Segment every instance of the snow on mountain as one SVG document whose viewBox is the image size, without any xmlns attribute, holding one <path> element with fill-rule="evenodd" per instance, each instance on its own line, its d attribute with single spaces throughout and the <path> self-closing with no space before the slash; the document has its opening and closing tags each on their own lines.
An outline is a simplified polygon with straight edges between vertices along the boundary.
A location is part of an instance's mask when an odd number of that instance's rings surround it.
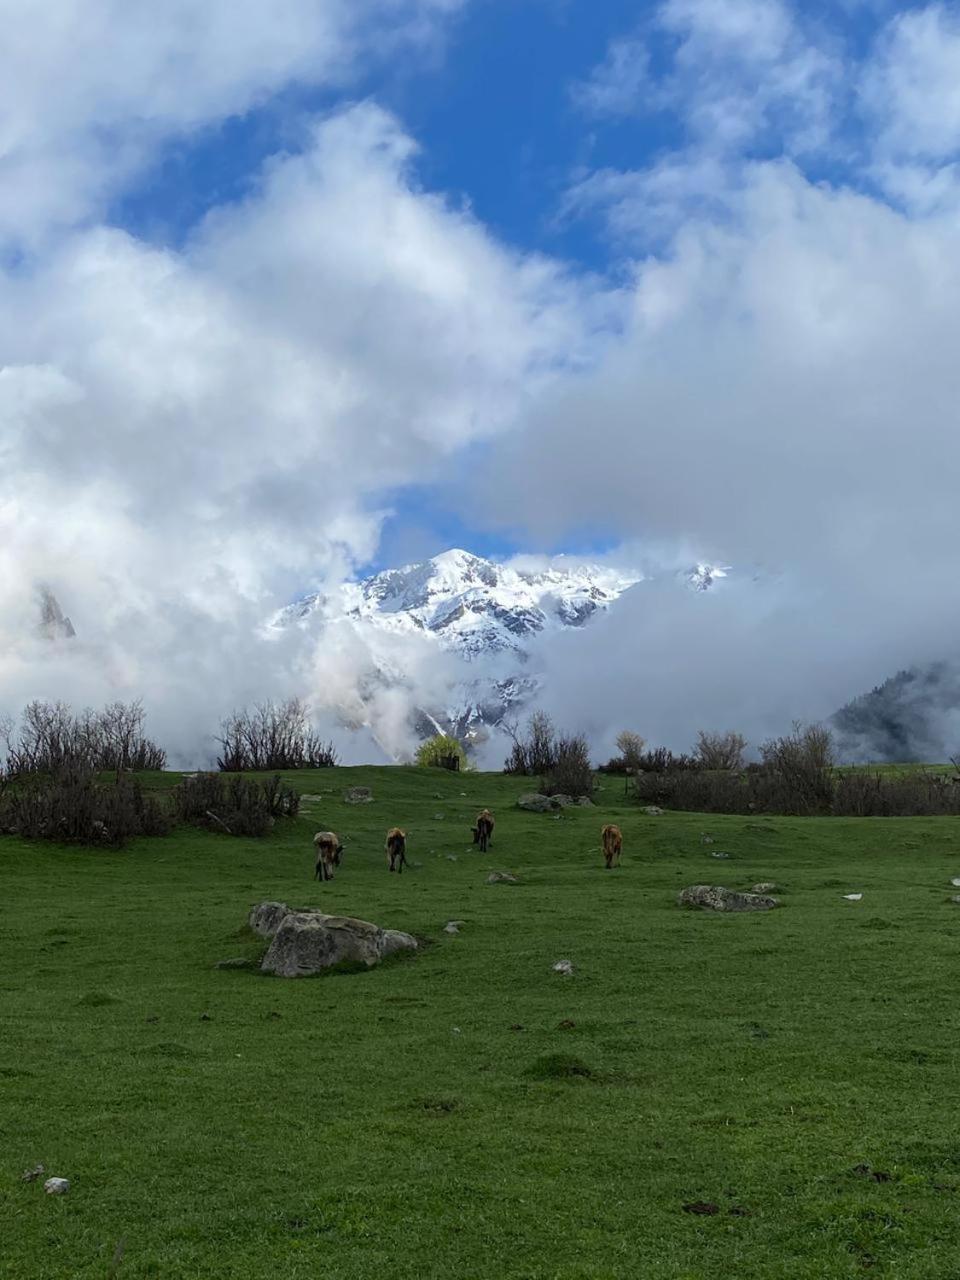
<svg viewBox="0 0 960 1280">
<path fill-rule="evenodd" d="M 548 628 L 584 625 L 599 609 L 606 608 L 641 577 L 612 570 L 580 565 L 529 571 L 500 565 L 456 548 L 424 562 L 382 572 L 361 582 L 343 584 L 339 601 L 320 595 L 309 596 L 283 610 L 277 621 L 283 624 L 306 619 L 319 611 L 329 616 L 343 616 L 385 631 L 403 634 L 430 633 L 441 648 L 454 651 L 469 661 L 499 653 L 525 654 L 527 640 Z"/>
<path fill-rule="evenodd" d="M 358 644 L 371 653 L 370 668 L 362 678 L 369 698 L 371 689 L 411 686 L 413 728 L 420 737 L 444 730 L 468 739 L 516 712 L 534 697 L 540 682 L 531 665 L 531 649 L 539 638 L 585 625 L 643 579 L 643 573 L 566 561 L 561 556 L 545 565 L 499 564 L 456 548 L 420 563 L 384 571 L 361 581 L 343 584 L 325 594 L 312 594 L 283 609 L 272 622 L 273 627 L 325 628 L 351 626 Z M 453 674 L 441 693 L 416 689 L 402 668 L 405 652 L 421 660 L 425 648 L 452 662 Z M 725 571 L 698 564 L 677 576 L 693 590 L 707 590 Z"/>
</svg>

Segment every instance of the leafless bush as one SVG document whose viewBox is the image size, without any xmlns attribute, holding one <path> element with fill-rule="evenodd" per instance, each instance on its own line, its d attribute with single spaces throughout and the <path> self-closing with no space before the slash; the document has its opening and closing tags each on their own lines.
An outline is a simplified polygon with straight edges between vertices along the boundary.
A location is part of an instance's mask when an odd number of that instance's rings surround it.
<svg viewBox="0 0 960 1280">
<path fill-rule="evenodd" d="M 17 779 L 0 793 L 0 831 L 33 839 L 119 846 L 132 837 L 164 835 L 171 829 L 170 816 L 158 798 L 144 792 L 138 781 L 127 776 L 103 783 L 87 765 L 67 762 L 54 775 L 35 772 Z"/>
<path fill-rule="evenodd" d="M 924 771 L 898 776 L 889 776 L 857 770 L 838 774 L 832 810 L 835 815 L 871 817 L 960 815 L 960 789 L 953 780 L 932 772 Z"/>
<path fill-rule="evenodd" d="M 929 771 L 893 776 L 856 770 L 844 771 L 835 769 L 830 735 L 819 726 L 794 726 L 792 733 L 764 745 L 762 762 L 738 773 L 724 770 L 700 770 L 638 775 L 634 789 L 637 800 L 679 810 L 716 813 L 857 816 L 927 816 L 960 814 L 960 787 L 951 779 Z"/>
<path fill-rule="evenodd" d="M 728 813 L 749 813 L 754 811 L 750 790 L 738 775 L 691 769 L 660 773 L 644 772 L 637 775 L 634 784 L 634 796 L 644 805 L 656 805 L 671 809 L 699 812 Z"/>
<path fill-rule="evenodd" d="M 697 769 L 701 767 L 696 756 L 677 754 L 665 747 L 646 749 L 634 757 L 629 767 L 623 755 L 611 758 L 606 764 L 602 764 L 598 767 L 600 772 L 615 774 L 635 774 L 644 773 L 657 775 Z"/>
<path fill-rule="evenodd" d="M 299 808 L 299 794 L 283 784 L 279 774 L 264 780 L 246 779 L 238 775 L 230 778 L 218 773 L 203 773 L 182 781 L 174 790 L 175 813 L 180 822 L 237 836 L 263 836 L 272 828 L 276 819 L 296 816 Z"/>
<path fill-rule="evenodd" d="M 563 794 L 574 797 L 589 796 L 593 789 L 593 777 L 588 745 L 585 735 L 561 736 L 556 742 L 553 766 L 541 780 L 541 791 L 547 795 Z"/>
<path fill-rule="evenodd" d="M 744 765 L 744 752 L 748 741 L 738 733 L 730 731 L 721 733 L 701 730 L 698 734 L 696 750 L 695 754 L 701 768 L 708 770 L 740 771 Z"/>
<path fill-rule="evenodd" d="M 222 722 L 218 739 L 221 749 L 217 767 L 224 772 L 280 770 L 333 767 L 339 762 L 333 743 L 323 741 L 310 725 L 306 707 L 299 698 L 292 698 L 278 704 L 269 701 L 259 704 L 251 710 L 246 708 L 234 712 Z"/>
<path fill-rule="evenodd" d="M 529 719 L 524 736 L 516 723 L 505 725 L 506 730 L 512 741 L 511 752 L 504 766 L 504 773 L 532 776 L 549 774 L 554 768 L 557 757 L 557 747 L 556 730 L 550 717 L 542 711 L 535 711 Z"/>
<path fill-rule="evenodd" d="M 805 725 L 795 722 L 791 733 L 764 743 L 761 747 L 763 770 L 778 778 L 793 798 L 794 813 L 814 813 L 829 807 L 832 802 L 835 787 L 833 742 L 831 732 L 820 725 Z"/>
<path fill-rule="evenodd" d="M 66 703 L 34 701 L 24 710 L 18 732 L 8 719 L 4 726 L 8 771 L 15 776 L 23 777 L 39 773 L 55 776 L 67 767 L 120 773 L 126 770 L 164 769 L 166 761 L 165 751 L 145 736 L 143 707 L 139 701 L 128 703 L 116 702 L 99 711 L 88 709 L 76 716 Z"/>
</svg>

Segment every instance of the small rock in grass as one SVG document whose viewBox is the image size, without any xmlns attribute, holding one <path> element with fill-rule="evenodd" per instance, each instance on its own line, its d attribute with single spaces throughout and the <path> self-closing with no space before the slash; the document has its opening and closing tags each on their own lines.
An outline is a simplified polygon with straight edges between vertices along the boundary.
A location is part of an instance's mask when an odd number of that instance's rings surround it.
<svg viewBox="0 0 960 1280">
<path fill-rule="evenodd" d="M 574 972 L 574 967 L 571 961 L 567 959 L 560 959 L 552 965 L 552 971 L 565 976 L 572 976 Z"/>
<path fill-rule="evenodd" d="M 464 923 L 463 921 L 455 920 L 451 920 L 446 923 L 443 930 L 446 933 L 453 935 L 459 934 L 461 928 Z"/>
<path fill-rule="evenodd" d="M 575 1021 L 568 1019 L 563 1019 L 558 1025 L 558 1029 L 568 1030 L 569 1029 L 574 1029 L 576 1025 Z"/>
<path fill-rule="evenodd" d="M 864 894 L 860 893 L 843 894 L 844 900 L 855 902 L 862 900 Z"/>
<path fill-rule="evenodd" d="M 200 1015 L 199 1020 L 203 1022 L 208 1022 L 212 1020 L 212 1017 L 209 1013 L 205 1012 Z"/>
<path fill-rule="evenodd" d="M 758 894 L 769 894 L 777 891 L 777 885 L 773 882 L 758 882 L 751 887 L 751 892 Z"/>
<path fill-rule="evenodd" d="M 663 815 L 664 811 L 660 806 L 646 806 L 643 811 L 649 816 L 659 816 Z"/>
<path fill-rule="evenodd" d="M 714 1215 L 719 1213 L 719 1206 L 715 1204 L 707 1202 L 700 1201 L 684 1204 L 682 1207 L 683 1212 L 698 1215 Z"/>
<path fill-rule="evenodd" d="M 486 877 L 486 883 L 491 885 L 496 884 L 516 884 L 520 883 L 519 878 L 509 873 L 497 871 L 493 871 Z"/>
<path fill-rule="evenodd" d="M 724 860 L 730 858 L 730 854 L 726 852 L 722 851 L 715 851 L 711 853 L 712 858 Z"/>
<path fill-rule="evenodd" d="M 344 793 L 343 798 L 345 803 L 353 805 L 364 804 L 372 802 L 373 798 L 371 788 L 356 786 L 347 789 Z"/>
<path fill-rule="evenodd" d="M 454 862 L 458 861 L 458 855 L 453 854 L 446 855 L 447 860 Z"/>
<path fill-rule="evenodd" d="M 960 877 L 952 878 L 950 882 L 953 887 L 960 887 Z"/>
<path fill-rule="evenodd" d="M 952 895 L 949 900 L 952 904 L 956 905 L 960 905 L 960 895 Z"/>
<path fill-rule="evenodd" d="M 706 833 L 702 833 L 701 838 L 701 843 L 706 845 L 714 843 L 714 837 Z"/>
<path fill-rule="evenodd" d="M 435 821 L 440 821 L 445 819 L 445 815 L 441 813 L 435 813 L 433 816 Z"/>
<path fill-rule="evenodd" d="M 68 1179 L 59 1177 L 50 1177 L 44 1184 L 44 1190 L 49 1195 L 64 1195 L 69 1191 L 70 1183 Z"/>
<path fill-rule="evenodd" d="M 511 1024 L 510 1029 L 511 1031 L 518 1032 L 525 1030 L 524 1024 Z"/>
<path fill-rule="evenodd" d="M 21 1176 L 21 1181 L 28 1183 L 34 1182 L 40 1178 L 45 1171 L 44 1165 L 42 1163 L 35 1166 L 33 1169 L 25 1171 Z"/>
</svg>

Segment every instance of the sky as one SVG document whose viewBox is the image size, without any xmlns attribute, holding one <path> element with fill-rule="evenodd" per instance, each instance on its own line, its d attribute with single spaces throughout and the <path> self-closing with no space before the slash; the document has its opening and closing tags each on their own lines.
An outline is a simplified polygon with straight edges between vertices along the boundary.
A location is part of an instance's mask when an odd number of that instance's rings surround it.
<svg viewBox="0 0 960 1280">
<path fill-rule="evenodd" d="M 695 625 L 669 598 L 624 612 L 601 665 L 571 648 L 546 657 L 559 689 L 586 680 L 598 740 L 621 710 L 678 743 L 702 714 L 756 734 L 784 715 L 818 716 L 902 666 L 951 656 L 958 612 L 952 585 L 960 443 L 955 339 L 960 313 L 960 6 L 861 0 L 797 4 L 776 0 L 358 0 L 171 0 L 161 8 L 136 0 L 0 1 L 6 39 L 0 53 L 0 711 L 40 696 L 82 703 L 137 696 L 186 758 L 207 725 L 241 701 L 303 689 L 329 714 L 364 660 L 327 672 L 320 639 L 307 654 L 263 636 L 263 619 L 299 593 L 454 545 L 501 557 L 521 552 L 628 558 L 639 547 L 683 548 L 750 571 Z M 42 645 L 34 633 L 38 584 L 50 586 L 78 628 L 75 646 Z M 780 585 L 757 596 L 755 571 Z M 641 676 L 667 664 L 668 683 Z"/>
</svg>

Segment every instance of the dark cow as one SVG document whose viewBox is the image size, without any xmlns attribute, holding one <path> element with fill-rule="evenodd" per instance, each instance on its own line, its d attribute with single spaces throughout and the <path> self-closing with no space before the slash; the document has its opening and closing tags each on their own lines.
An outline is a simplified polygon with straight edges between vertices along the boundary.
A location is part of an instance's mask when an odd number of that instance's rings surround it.
<svg viewBox="0 0 960 1280">
<path fill-rule="evenodd" d="M 476 819 L 476 824 L 472 830 L 474 843 L 480 845 L 480 852 L 486 852 L 491 843 L 495 824 L 494 817 L 488 809 L 483 809 Z"/>
<path fill-rule="evenodd" d="M 385 847 L 389 872 L 397 871 L 398 875 L 402 873 L 403 866 L 407 864 L 405 853 L 405 841 L 406 837 L 404 831 L 399 828 L 392 828 L 387 832 Z"/>
</svg>

